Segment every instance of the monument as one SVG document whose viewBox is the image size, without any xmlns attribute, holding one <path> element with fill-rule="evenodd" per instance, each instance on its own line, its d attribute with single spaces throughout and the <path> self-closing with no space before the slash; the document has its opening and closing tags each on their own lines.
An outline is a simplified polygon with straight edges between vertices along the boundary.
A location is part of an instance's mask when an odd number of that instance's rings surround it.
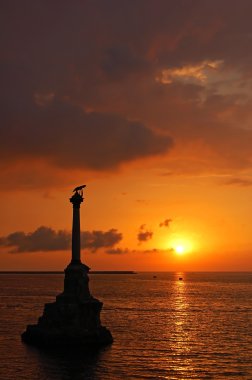
<svg viewBox="0 0 252 380">
<path fill-rule="evenodd" d="M 102 307 L 102 302 L 92 296 L 89 290 L 89 280 L 88 273 L 90 268 L 81 262 L 80 251 L 81 253 L 80 228 L 80 206 L 83 201 L 83 189 L 85 185 L 74 188 L 74 193 L 70 200 L 73 205 L 72 244 L 72 257 L 71 261 L 65 270 L 64 289 L 62 293 L 56 296 L 56 301 L 52 303 L 45 303 L 43 315 L 38 319 L 38 323 L 34 325 L 28 325 L 25 332 L 22 333 L 21 337 L 24 342 L 32 345 L 48 347 L 59 346 L 82 346 L 88 348 L 101 346 L 113 343 L 113 339 L 109 330 L 105 327 L 101 325 L 100 314 Z"/>
</svg>

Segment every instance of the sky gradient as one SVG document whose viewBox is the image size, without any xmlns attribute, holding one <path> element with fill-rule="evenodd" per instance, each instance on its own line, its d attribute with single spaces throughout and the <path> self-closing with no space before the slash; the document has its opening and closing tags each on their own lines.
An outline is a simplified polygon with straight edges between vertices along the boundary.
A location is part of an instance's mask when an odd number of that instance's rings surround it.
<svg viewBox="0 0 252 380">
<path fill-rule="evenodd" d="M 252 196 L 252 29 L 251 19 L 252 5 L 251 0 L 163 0 L 82 0 L 64 1 L 33 0 L 15 1 L 10 0 L 1 2 L 0 25 L 1 30 L 0 157 L 1 174 L 0 179 L 1 204 L 0 223 L 0 262 L 2 270 L 62 270 L 70 260 L 70 241 L 72 211 L 69 198 L 74 187 L 86 183 L 85 200 L 81 207 L 83 259 L 93 270 L 106 269 L 164 271 L 252 270 L 252 236 L 251 232 Z"/>
</svg>

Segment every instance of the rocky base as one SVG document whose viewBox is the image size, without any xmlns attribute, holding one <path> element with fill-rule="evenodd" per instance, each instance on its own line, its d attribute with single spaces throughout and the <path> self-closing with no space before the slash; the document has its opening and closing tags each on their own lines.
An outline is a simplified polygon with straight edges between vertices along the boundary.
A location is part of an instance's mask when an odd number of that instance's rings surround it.
<svg viewBox="0 0 252 380">
<path fill-rule="evenodd" d="M 69 346 L 81 346 L 85 348 L 97 347 L 111 344 L 113 340 L 111 333 L 107 328 L 101 325 L 100 314 L 103 303 L 91 296 L 88 286 L 88 282 L 87 267 L 80 263 L 71 263 L 65 271 L 64 291 L 56 297 L 56 302 L 45 304 L 43 315 L 38 320 L 37 325 L 28 325 L 26 331 L 21 335 L 23 342 L 42 347 Z"/>
<path fill-rule="evenodd" d="M 49 347 L 47 348 L 70 346 L 86 348 L 92 348 L 104 346 L 112 343 L 113 339 L 111 333 L 107 328 L 102 326 L 95 331 L 63 331 L 56 328 L 48 330 L 49 329 L 44 329 L 37 325 L 28 325 L 26 331 L 21 335 L 22 339 L 25 343 L 33 345 L 39 347 Z"/>
</svg>

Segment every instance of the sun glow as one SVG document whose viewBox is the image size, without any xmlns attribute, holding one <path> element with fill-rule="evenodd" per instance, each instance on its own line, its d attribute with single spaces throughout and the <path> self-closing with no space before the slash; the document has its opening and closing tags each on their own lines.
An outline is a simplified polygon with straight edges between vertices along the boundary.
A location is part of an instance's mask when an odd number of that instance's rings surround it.
<svg viewBox="0 0 252 380">
<path fill-rule="evenodd" d="M 185 252 L 185 247 L 182 245 L 178 245 L 174 247 L 175 252 L 180 255 L 184 254 Z"/>
<path fill-rule="evenodd" d="M 170 243 L 170 245 L 172 249 L 177 255 L 181 255 L 181 256 L 188 253 L 193 250 L 192 249 L 193 245 L 191 241 L 183 238 L 179 238 L 172 240 Z"/>
</svg>

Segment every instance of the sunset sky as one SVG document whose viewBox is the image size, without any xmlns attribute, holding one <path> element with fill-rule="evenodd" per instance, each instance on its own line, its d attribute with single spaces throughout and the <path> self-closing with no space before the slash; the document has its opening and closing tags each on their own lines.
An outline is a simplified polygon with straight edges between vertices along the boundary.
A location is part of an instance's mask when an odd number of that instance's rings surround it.
<svg viewBox="0 0 252 380">
<path fill-rule="evenodd" d="M 181 271 L 252 271 L 252 4 L 251 0 L 54 0 L 1 1 L 0 24 L 1 56 L 0 191 L 0 270 L 62 270 L 69 262 L 71 255 L 70 239 L 71 235 L 72 211 L 69 199 L 75 186 L 86 183 L 85 200 L 81 207 L 82 260 L 94 270 Z"/>
</svg>

